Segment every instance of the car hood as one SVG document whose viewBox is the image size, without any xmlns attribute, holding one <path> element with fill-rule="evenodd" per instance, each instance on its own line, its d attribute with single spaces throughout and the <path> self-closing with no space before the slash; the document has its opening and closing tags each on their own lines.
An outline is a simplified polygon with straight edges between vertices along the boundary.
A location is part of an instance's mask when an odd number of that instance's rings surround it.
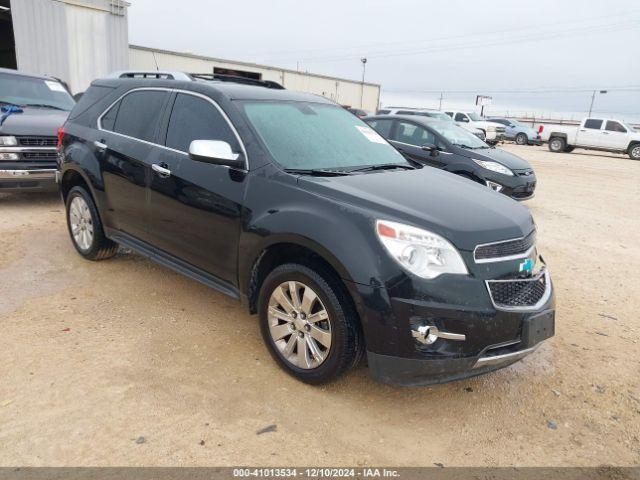
<svg viewBox="0 0 640 480">
<path fill-rule="evenodd" d="M 375 219 L 386 219 L 411 224 L 437 233 L 445 237 L 461 250 L 471 251 L 479 244 L 525 236 L 535 228 L 528 209 L 504 195 L 492 191 L 486 187 L 470 180 L 438 169 L 425 167 L 417 170 L 384 171 L 337 177 L 300 177 L 299 186 L 308 191 L 358 208 L 366 215 L 371 217 L 372 224 Z"/>
<path fill-rule="evenodd" d="M 56 136 L 58 128 L 64 124 L 70 112 L 51 109 L 41 108 L 23 108 L 23 113 L 14 113 L 8 116 L 0 127 L 0 134 L 9 135 Z"/>
<path fill-rule="evenodd" d="M 483 160 L 495 161 L 513 170 L 517 170 L 532 169 L 531 165 L 524 159 L 504 150 L 496 148 L 490 148 L 488 149 L 477 149 L 475 150 L 461 149 L 463 154 L 468 157 Z"/>
</svg>

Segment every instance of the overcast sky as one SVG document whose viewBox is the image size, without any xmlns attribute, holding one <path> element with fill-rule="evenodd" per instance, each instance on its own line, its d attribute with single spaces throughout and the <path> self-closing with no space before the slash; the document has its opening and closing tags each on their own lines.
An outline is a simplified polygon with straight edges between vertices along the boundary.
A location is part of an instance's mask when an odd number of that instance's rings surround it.
<svg viewBox="0 0 640 480">
<path fill-rule="evenodd" d="M 587 114 L 592 89 L 609 89 L 607 94 L 597 96 L 594 112 L 613 114 L 640 122 L 640 2 L 636 0 L 538 0 L 534 1 L 404 0 L 229 0 L 131 0 L 129 36 L 133 44 L 304 70 L 359 80 L 362 74 L 361 57 L 367 57 L 366 81 L 382 84 L 382 104 L 436 107 L 442 90 L 444 107 L 473 106 L 476 93 L 493 96 L 492 112 Z"/>
</svg>

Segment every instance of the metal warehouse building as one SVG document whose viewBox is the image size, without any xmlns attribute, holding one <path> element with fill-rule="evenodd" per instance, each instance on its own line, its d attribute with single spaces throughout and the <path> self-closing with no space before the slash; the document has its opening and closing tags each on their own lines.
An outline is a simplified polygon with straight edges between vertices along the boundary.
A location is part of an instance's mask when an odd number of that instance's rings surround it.
<svg viewBox="0 0 640 480">
<path fill-rule="evenodd" d="M 128 44 L 128 23 L 127 10 L 130 4 L 122 0 L 0 0 L 0 67 L 11 68 L 30 73 L 51 75 L 66 81 L 74 93 L 84 91 L 93 79 L 102 77 L 113 71 L 129 69 L 138 70 L 177 70 L 192 73 L 216 73 L 238 75 L 250 78 L 275 81 L 291 90 L 308 92 L 324 96 L 346 106 L 352 106 L 374 111 L 379 107 L 380 85 L 268 66 L 137 46 Z"/>
</svg>

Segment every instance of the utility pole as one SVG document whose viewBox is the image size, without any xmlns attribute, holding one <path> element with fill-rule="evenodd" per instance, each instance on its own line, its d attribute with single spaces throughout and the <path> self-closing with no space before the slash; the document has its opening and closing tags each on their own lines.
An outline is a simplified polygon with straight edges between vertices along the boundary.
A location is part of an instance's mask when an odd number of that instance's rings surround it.
<svg viewBox="0 0 640 480">
<path fill-rule="evenodd" d="M 593 90 L 588 116 L 589 117 L 591 117 L 592 112 L 595 98 L 597 91 L 598 90 Z M 599 93 L 601 94 L 605 94 L 609 91 L 605 90 L 600 90 Z"/>
<path fill-rule="evenodd" d="M 360 108 L 364 108 L 363 102 L 365 83 L 365 78 L 366 68 L 367 58 L 363 57 L 362 59 L 361 57 L 362 69 L 362 80 L 361 97 Z"/>
<path fill-rule="evenodd" d="M 442 109 L 443 93 L 442 91 L 440 94 L 439 102 L 439 106 L 438 110 L 441 110 Z"/>
</svg>

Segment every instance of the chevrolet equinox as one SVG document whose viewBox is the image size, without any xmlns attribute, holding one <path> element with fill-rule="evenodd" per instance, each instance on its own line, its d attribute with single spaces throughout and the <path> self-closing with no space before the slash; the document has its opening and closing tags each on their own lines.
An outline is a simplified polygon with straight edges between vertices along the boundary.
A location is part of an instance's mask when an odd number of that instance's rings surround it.
<svg viewBox="0 0 640 480">
<path fill-rule="evenodd" d="M 527 209 L 511 199 L 453 174 L 408 161 L 378 133 L 351 113 L 323 97 L 285 90 L 271 82 L 235 82 L 208 76 L 169 73 L 150 77 L 125 73 L 94 81 L 72 112 L 58 135 L 60 191 L 65 203 L 68 228 L 75 250 L 89 261 L 113 257 L 120 244 L 243 302 L 251 313 L 258 314 L 262 336 L 273 358 L 286 372 L 311 385 L 336 379 L 366 355 L 371 376 L 380 381 L 397 385 L 426 385 L 477 375 L 509 365 L 527 355 L 554 333 L 554 294 L 548 270 L 536 250 L 536 225 Z"/>
</svg>

